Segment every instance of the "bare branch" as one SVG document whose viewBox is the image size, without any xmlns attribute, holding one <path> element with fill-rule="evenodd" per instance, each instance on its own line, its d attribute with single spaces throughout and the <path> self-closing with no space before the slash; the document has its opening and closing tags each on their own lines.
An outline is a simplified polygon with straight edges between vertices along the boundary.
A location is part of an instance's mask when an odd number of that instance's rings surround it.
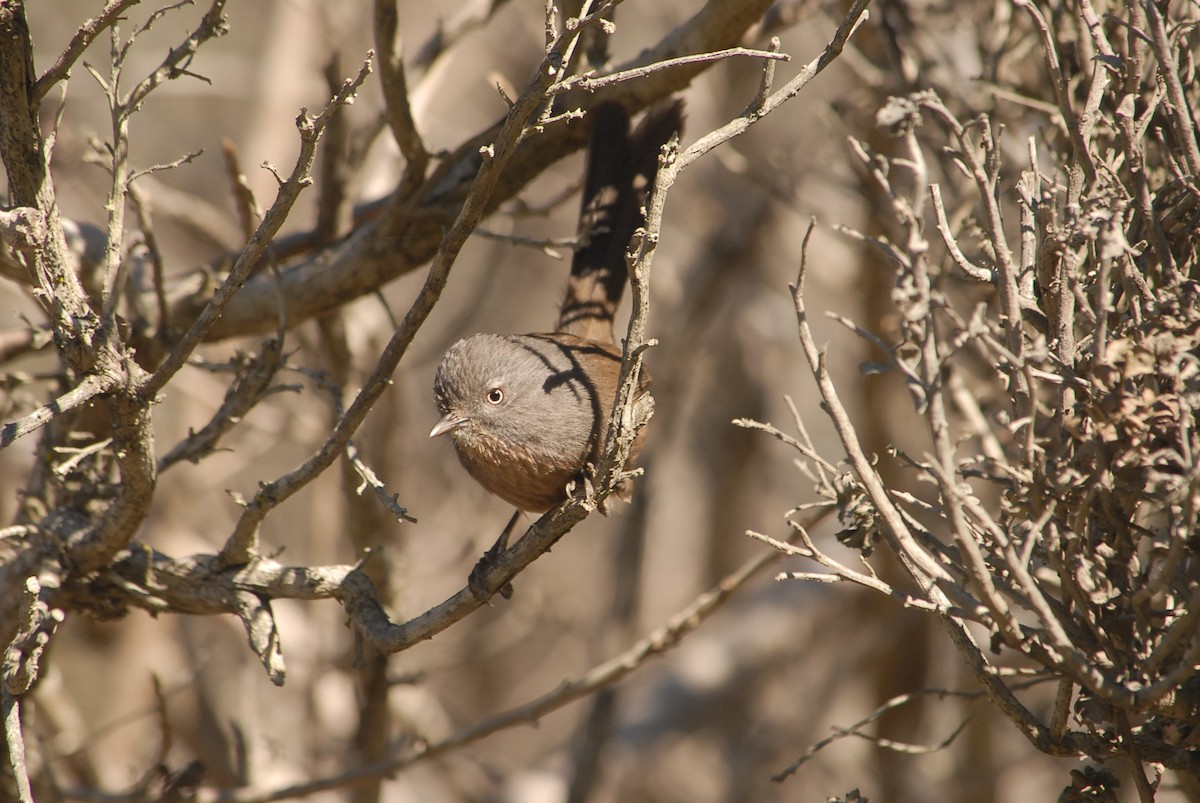
<svg viewBox="0 0 1200 803">
<path fill-rule="evenodd" d="M 379 56 L 381 85 L 387 112 L 387 120 L 394 138 L 406 160 L 405 173 L 396 192 L 399 198 L 408 198 L 424 180 L 429 160 L 429 154 L 416 127 L 409 99 L 408 83 L 402 58 L 397 46 L 397 12 L 395 0 L 374 0 L 374 18 L 375 46 Z"/>
<path fill-rule="evenodd" d="M 683 66 L 709 63 L 737 57 L 746 57 L 759 58 L 768 61 L 787 61 L 791 58 L 787 54 L 736 47 L 710 53 L 703 53 L 664 60 L 599 77 L 588 75 L 579 76 L 563 82 L 558 89 L 558 94 L 578 89 L 590 92 L 620 83 L 643 78 L 660 71 L 673 69 Z"/>
<path fill-rule="evenodd" d="M 96 38 L 120 19 L 124 11 L 138 4 L 141 0 L 110 0 L 102 11 L 79 27 L 66 47 L 53 65 L 44 72 L 34 85 L 34 96 L 38 101 L 45 96 L 55 84 L 67 77 L 72 67 Z"/>
<path fill-rule="evenodd" d="M 12 444 L 17 439 L 42 427 L 55 417 L 78 407 L 113 389 L 120 378 L 112 375 L 92 375 L 84 378 L 80 384 L 56 399 L 41 406 L 18 421 L 6 424 L 0 430 L 0 448 L 4 448 Z"/>
</svg>

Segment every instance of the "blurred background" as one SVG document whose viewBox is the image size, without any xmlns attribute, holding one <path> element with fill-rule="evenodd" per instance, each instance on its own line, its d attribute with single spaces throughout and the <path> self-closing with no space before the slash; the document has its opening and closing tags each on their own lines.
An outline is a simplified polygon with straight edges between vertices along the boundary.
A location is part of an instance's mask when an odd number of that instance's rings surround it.
<svg viewBox="0 0 1200 803">
<path fill-rule="evenodd" d="M 842 57 L 791 103 L 685 172 L 670 196 L 653 276 L 650 333 L 661 342 L 648 356 L 657 406 L 633 503 L 587 520 L 518 579 L 512 601 L 498 601 L 428 643 L 359 669 L 343 613 L 336 603 L 276 602 L 288 672 L 286 686 L 272 687 L 234 618 L 133 615 L 105 624 L 74 617 L 63 627 L 28 715 L 32 762 L 79 798 L 131 789 L 162 757 L 164 726 L 172 736 L 165 768 L 203 772 L 203 785 L 271 789 L 339 772 L 421 739 L 437 740 L 553 689 L 654 629 L 765 546 L 744 534 L 751 529 L 786 538 L 785 514 L 816 497 L 785 445 L 730 423 L 748 417 L 795 431 L 785 397 L 793 398 L 820 452 L 836 462 L 842 451 L 821 412 L 797 340 L 790 291 L 809 217 L 816 217 L 806 295 L 819 340 L 827 342 L 833 375 L 864 439 L 899 488 L 907 481 L 887 453 L 888 443 L 923 451 L 907 394 L 897 377 L 860 372 L 871 352 L 826 310 L 887 336 L 892 271 L 832 226 L 879 232 L 877 209 L 846 144 L 849 135 L 888 150 L 872 119 L 886 96 L 933 85 L 954 110 L 994 110 L 1019 131 L 1036 131 L 1045 118 L 990 91 L 1002 75 L 1036 76 L 1040 62 L 1009 29 L 1008 3 L 882 3 Z M 985 702 L 933 695 L 894 710 L 863 733 L 914 746 L 902 753 L 858 737 L 828 745 L 782 784 L 770 779 L 838 727 L 848 727 L 897 694 L 925 689 L 976 690 L 935 621 L 854 587 L 774 580 L 775 573 L 814 568 L 790 559 L 765 571 L 673 652 L 649 662 L 608 695 L 572 704 L 535 724 L 508 729 L 375 784 L 323 793 L 315 798 L 402 801 L 816 801 L 858 790 L 875 802 L 1054 800 L 1077 763 L 1041 756 Z M 349 563 L 371 545 L 394 621 L 414 616 L 456 592 L 512 511 L 469 479 L 444 440 L 430 441 L 432 374 L 445 348 L 467 333 L 540 331 L 554 324 L 569 256 L 477 236 L 464 249 L 440 303 L 357 438 L 364 457 L 419 523 L 397 525 L 380 512 L 354 510 L 334 469 L 266 520 L 264 549 L 288 564 Z M 152 96 L 132 125 L 133 164 L 141 169 L 203 149 L 196 160 L 143 182 L 170 272 L 181 275 L 241 245 L 221 143 L 233 143 L 260 205 L 270 204 L 276 181 L 260 164 L 289 169 L 298 147 L 294 120 L 300 107 L 319 108 L 329 96 L 323 71 L 334 57 L 349 76 L 371 46 L 371 4 L 362 0 L 261 0 L 229 4 L 230 34 L 204 47 L 189 69 L 209 80 L 176 80 Z M 168 554 L 211 553 L 223 544 L 240 512 L 232 498 L 292 468 L 322 442 L 334 416 L 326 397 L 300 374 L 289 375 L 301 392 L 280 394 L 255 408 L 214 457 L 165 472 L 143 540 Z M 543 51 L 542 4 L 508 3 L 431 67 L 411 75 L 415 119 L 430 151 L 450 150 L 505 113 L 494 83 L 521 87 Z M 287 336 L 292 363 L 365 375 L 425 277 L 419 270 L 344 308 L 335 320 L 304 323 Z M 55 153 L 55 182 L 65 216 L 103 226 L 107 175 L 88 159 L 90 138 L 111 136 L 105 101 L 96 81 L 79 67 L 70 82 Z M 555 165 L 483 225 L 492 232 L 542 239 L 574 235 L 580 155 Z M 743 111 L 756 92 L 761 67 L 748 59 L 717 63 L 686 91 L 689 143 Z M 192 367 L 177 378 L 156 413 L 160 453 L 207 420 L 224 395 L 227 377 Z M 820 51 L 844 12 L 841 3 L 801 2 L 779 5 L 780 85 Z M 702 6 L 699 0 L 630 1 L 619 7 L 611 50 L 618 64 L 659 40 Z M 29 4 L 39 69 L 44 69 L 98 2 L 53 0 Z M 448 20 L 476 6 L 400 1 L 400 33 L 413 54 Z M 135 46 L 130 75 L 152 70 L 203 9 L 167 14 Z M 359 201 L 391 189 L 403 166 L 394 144 L 381 136 L 351 186 Z M 11 520 L 32 461 L 32 437 L 0 453 L 0 520 Z M 40 312 L 16 284 L 0 280 L 0 329 L 18 328 Z M 366 128 L 382 106 L 372 77 L 348 112 L 354 128 Z M 2 367 L 5 372 L 49 373 L 54 355 L 43 352 Z M 848 563 L 831 516 L 814 531 L 819 543 Z M 289 231 L 313 227 L 315 193 L 308 193 L 290 219 Z M 249 340 L 206 346 L 202 356 L 215 361 L 260 344 Z M 344 329 L 348 363 L 330 355 L 327 327 Z M 85 58 L 104 74 L 108 45 L 104 39 Z M 948 737 L 966 719 L 965 730 L 945 749 L 921 752 Z M 156 6 L 133 9 L 125 33 Z M 55 96 L 43 113 L 49 126 L 60 102 Z"/>
</svg>

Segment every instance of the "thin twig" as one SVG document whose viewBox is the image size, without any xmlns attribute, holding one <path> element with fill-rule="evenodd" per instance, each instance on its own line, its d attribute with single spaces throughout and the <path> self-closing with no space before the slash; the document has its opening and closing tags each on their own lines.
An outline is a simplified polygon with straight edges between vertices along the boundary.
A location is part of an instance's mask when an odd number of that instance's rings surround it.
<svg viewBox="0 0 1200 803">
<path fill-rule="evenodd" d="M 834 729 L 834 734 L 813 744 L 793 763 L 772 777 L 772 782 L 781 783 L 791 776 L 819 752 L 833 743 L 849 736 L 867 738 L 885 748 L 900 748 L 901 753 L 934 752 L 948 746 L 962 730 L 968 720 L 964 719 L 947 738 L 932 746 L 901 746 L 896 743 L 866 736 L 861 733 L 862 729 L 880 719 L 889 712 L 915 701 L 931 696 L 943 699 L 950 697 L 973 703 L 986 698 L 986 692 L 978 691 L 969 692 L 940 689 L 923 689 L 918 691 L 901 694 L 889 699 L 866 716 L 848 727 Z"/>
<path fill-rule="evenodd" d="M 19 438 L 40 428 L 57 416 L 76 408 L 110 391 L 121 378 L 117 376 L 99 374 L 87 376 L 74 388 L 23 417 L 18 421 L 6 424 L 0 430 L 0 449 L 7 447 Z"/>
<path fill-rule="evenodd" d="M 35 803 L 26 763 L 24 742 L 21 726 L 21 712 L 19 699 L 5 690 L 0 690 L 0 712 L 3 716 L 4 729 L 9 767 L 12 771 L 17 793 L 17 798 L 20 803 Z"/>
<path fill-rule="evenodd" d="M 809 575 L 798 573 L 789 573 L 780 576 L 787 579 L 814 579 L 823 582 L 842 580 L 870 589 L 897 601 L 903 607 L 932 612 L 938 610 L 938 606 L 928 600 L 916 598 L 898 591 L 874 575 L 868 575 L 851 569 L 817 548 L 806 529 L 796 522 L 789 522 L 800 541 L 799 547 L 787 543 L 755 531 L 747 531 L 747 535 L 779 550 L 785 554 L 803 557 L 813 560 L 831 571 L 832 575 Z"/>
<path fill-rule="evenodd" d="M 759 58 L 769 61 L 787 61 L 791 58 L 788 54 L 738 47 L 713 52 L 688 55 L 664 60 L 598 77 L 587 75 L 579 76 L 565 81 L 556 88 L 555 95 L 578 89 L 591 92 L 620 83 L 643 78 L 654 73 L 683 66 L 709 63 L 730 58 L 743 57 Z"/>
<path fill-rule="evenodd" d="M 938 230 L 954 262 L 970 277 L 980 281 L 991 283 L 994 279 L 993 271 L 985 267 L 975 265 L 964 255 L 949 227 L 942 198 L 940 185 L 936 182 L 929 185 Z"/>
</svg>

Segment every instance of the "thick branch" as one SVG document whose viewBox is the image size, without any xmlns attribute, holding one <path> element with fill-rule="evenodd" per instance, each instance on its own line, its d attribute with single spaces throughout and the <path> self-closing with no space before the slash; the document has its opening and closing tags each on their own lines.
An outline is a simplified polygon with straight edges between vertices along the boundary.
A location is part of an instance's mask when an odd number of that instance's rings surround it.
<svg viewBox="0 0 1200 803">
<path fill-rule="evenodd" d="M 409 199 L 392 197 L 377 209 L 372 218 L 341 243 L 281 272 L 278 286 L 271 275 L 253 276 L 205 336 L 210 340 L 274 330 L 277 321 L 279 292 L 285 298 L 289 325 L 294 325 L 370 292 L 428 262 L 436 252 L 446 227 L 457 217 L 480 164 L 480 149 L 497 140 L 499 123 L 459 146 Z M 768 0 L 711 0 L 698 13 L 624 68 L 648 65 L 666 59 L 732 47 L 769 6 Z M 587 135 L 585 126 L 557 124 L 522 142 L 505 167 L 483 209 L 483 217 L 491 213 L 553 163 L 583 146 Z M 567 93 L 558 99 L 558 108 L 567 109 L 590 105 L 600 99 L 617 100 L 632 111 L 642 109 L 684 87 L 710 64 L 701 62 L 651 74 L 634 82 L 621 83 L 592 95 L 582 90 Z M 172 298 L 171 321 L 194 321 L 207 302 L 207 295 L 196 290 L 193 286 L 176 288 Z"/>
<path fill-rule="evenodd" d="M 25 257 L 41 291 L 40 301 L 50 311 L 59 346 L 68 362 L 85 374 L 91 365 L 90 345 L 98 324 L 70 260 L 48 165 L 48 156 L 39 123 L 31 40 L 23 0 L 14 0 L 0 5 L 0 96 L 0 156 L 6 169 L 9 205 L 13 207 L 32 207 L 40 216 L 40 228 Z"/>
</svg>

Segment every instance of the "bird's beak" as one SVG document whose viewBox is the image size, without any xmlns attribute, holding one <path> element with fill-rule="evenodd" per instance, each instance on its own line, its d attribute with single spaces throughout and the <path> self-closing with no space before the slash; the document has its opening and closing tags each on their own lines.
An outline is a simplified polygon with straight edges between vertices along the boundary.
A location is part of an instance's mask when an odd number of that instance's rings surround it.
<svg viewBox="0 0 1200 803">
<path fill-rule="evenodd" d="M 445 434 L 454 430 L 467 423 L 468 419 L 458 415 L 451 411 L 441 418 L 434 426 L 429 433 L 429 437 L 432 438 Z"/>
</svg>

